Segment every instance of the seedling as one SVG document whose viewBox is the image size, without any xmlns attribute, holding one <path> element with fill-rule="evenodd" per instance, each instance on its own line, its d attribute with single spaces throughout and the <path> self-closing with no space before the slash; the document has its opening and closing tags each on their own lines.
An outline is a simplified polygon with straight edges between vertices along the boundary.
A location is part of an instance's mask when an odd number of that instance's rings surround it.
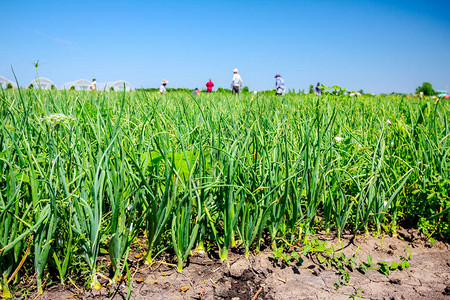
<svg viewBox="0 0 450 300">
<path fill-rule="evenodd" d="M 384 261 L 382 261 L 378 262 L 379 267 L 378 270 L 381 273 L 387 276 L 389 276 L 389 269 L 388 262 Z"/>
</svg>

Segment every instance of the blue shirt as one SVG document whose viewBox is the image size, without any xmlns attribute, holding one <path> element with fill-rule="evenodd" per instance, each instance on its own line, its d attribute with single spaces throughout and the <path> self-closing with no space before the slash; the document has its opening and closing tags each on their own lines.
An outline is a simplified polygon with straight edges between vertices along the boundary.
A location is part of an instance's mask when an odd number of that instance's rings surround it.
<svg viewBox="0 0 450 300">
<path fill-rule="evenodd" d="M 283 78 L 279 77 L 277 77 L 276 80 L 276 89 L 278 90 L 282 90 L 283 92 L 286 88 L 285 83 Z"/>
</svg>

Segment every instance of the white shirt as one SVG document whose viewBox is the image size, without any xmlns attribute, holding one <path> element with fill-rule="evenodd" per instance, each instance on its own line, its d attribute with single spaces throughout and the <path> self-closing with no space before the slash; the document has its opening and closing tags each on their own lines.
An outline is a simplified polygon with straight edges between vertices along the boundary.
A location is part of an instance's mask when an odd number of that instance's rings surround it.
<svg viewBox="0 0 450 300">
<path fill-rule="evenodd" d="M 162 93 L 166 93 L 166 87 L 163 85 L 161 85 L 159 89 L 159 92 Z"/>
<path fill-rule="evenodd" d="M 239 74 L 235 73 L 233 76 L 232 83 L 233 86 L 242 86 L 242 81 L 243 83 L 241 76 Z"/>
</svg>

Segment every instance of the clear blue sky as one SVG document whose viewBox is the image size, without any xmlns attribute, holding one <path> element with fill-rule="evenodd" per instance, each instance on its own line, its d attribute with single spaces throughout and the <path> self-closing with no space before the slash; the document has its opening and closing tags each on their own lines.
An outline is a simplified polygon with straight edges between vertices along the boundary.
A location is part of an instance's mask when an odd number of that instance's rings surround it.
<svg viewBox="0 0 450 300">
<path fill-rule="evenodd" d="M 36 76 L 32 61 L 40 60 L 39 75 L 53 80 L 58 87 L 67 82 L 82 78 L 90 79 L 94 77 L 100 82 L 124 79 L 136 87 L 158 87 L 162 79 L 170 80 L 168 87 L 203 87 L 210 76 L 217 86 L 229 87 L 233 68 L 238 68 L 245 84 L 252 90 L 271 89 L 274 85 L 274 74 L 279 73 L 285 78 L 288 88 L 308 89 L 309 84 L 319 81 L 327 85 L 337 84 L 345 88 L 377 93 L 386 92 L 412 92 L 424 81 L 430 81 L 435 89 L 444 89 L 450 80 L 450 1 L 261 1 L 22 1 L 0 0 L 1 15 L 0 20 L 0 74 L 12 80 L 11 64 L 15 71 L 21 86 L 25 86 Z"/>
</svg>

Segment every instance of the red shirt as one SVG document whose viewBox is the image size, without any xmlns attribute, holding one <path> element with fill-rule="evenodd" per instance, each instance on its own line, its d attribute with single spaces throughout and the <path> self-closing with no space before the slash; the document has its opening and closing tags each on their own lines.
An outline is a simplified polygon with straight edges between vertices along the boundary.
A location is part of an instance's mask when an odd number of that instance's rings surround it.
<svg viewBox="0 0 450 300">
<path fill-rule="evenodd" d="M 214 85 L 214 84 L 211 80 L 209 81 L 208 81 L 206 85 L 207 89 L 207 92 L 212 92 L 212 89 Z"/>
</svg>

